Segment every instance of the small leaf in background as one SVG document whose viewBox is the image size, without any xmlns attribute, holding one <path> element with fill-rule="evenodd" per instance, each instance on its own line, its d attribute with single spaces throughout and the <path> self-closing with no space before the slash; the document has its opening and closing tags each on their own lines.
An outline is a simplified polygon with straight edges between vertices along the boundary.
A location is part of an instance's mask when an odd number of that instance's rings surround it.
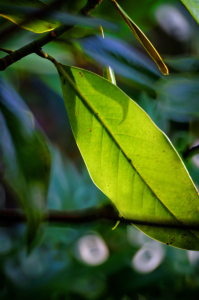
<svg viewBox="0 0 199 300">
<path fill-rule="evenodd" d="M 133 33 L 138 40 L 143 46 L 148 53 L 152 58 L 158 66 L 160 70 L 164 75 L 168 75 L 169 73 L 169 71 L 167 67 L 163 61 L 159 54 L 155 48 L 149 40 L 136 24 L 134 23 L 126 13 L 115 0 L 109 0 L 112 2 L 119 13 L 124 20 L 127 25 Z"/>
<path fill-rule="evenodd" d="M 138 228 L 151 237 L 169 245 L 185 249 L 199 250 L 199 234 L 197 230 L 189 230 L 188 226 L 198 225 L 199 215 L 199 200 L 198 193 L 183 163 L 174 147 L 164 133 L 160 131 L 145 112 L 133 101 L 116 86 L 101 77 L 82 69 L 56 64 L 59 72 L 66 107 L 75 139 L 94 182 L 113 202 L 124 217 L 145 222 L 152 222 L 158 225 L 151 226 L 139 225 Z M 166 226 L 174 226 L 172 229 Z"/>
<path fill-rule="evenodd" d="M 0 16 L 5 18 L 18 25 L 19 25 L 24 22 L 25 21 L 24 25 L 21 26 L 25 29 L 32 31 L 36 33 L 40 33 L 52 30 L 58 26 L 60 25 L 60 23 L 56 21 L 51 20 L 47 17 L 43 17 L 36 18 L 32 21 L 31 22 L 30 12 L 35 13 L 35 9 L 43 9 L 45 13 L 45 8 L 48 6 L 42 2 L 38 0 L 22 0 L 18 1 L 10 0 L 0 0 Z"/>
<path fill-rule="evenodd" d="M 181 0 L 181 1 L 191 14 L 198 24 L 199 24 L 199 1 L 197 0 Z"/>
<path fill-rule="evenodd" d="M 103 77 L 108 80 L 112 83 L 116 85 L 116 80 L 114 72 L 112 68 L 109 65 L 105 66 L 105 67 L 103 71 Z M 100 33 L 103 39 L 104 39 L 104 34 L 102 26 L 100 26 Z"/>
<path fill-rule="evenodd" d="M 0 82 L 0 125 L 1 129 L 0 144 L 0 149 L 1 159 L 3 166 L 4 176 L 3 181 L 14 194 L 15 198 L 19 200 L 28 220 L 28 230 L 27 234 L 28 244 L 30 245 L 37 233 L 43 214 L 45 211 L 51 160 L 45 136 L 37 127 L 33 116 L 26 105 L 10 85 L 9 85 L 2 80 Z"/>
<path fill-rule="evenodd" d="M 154 90 L 154 85 L 155 81 L 160 78 L 159 72 L 155 70 L 148 58 L 135 48 L 131 47 L 126 43 L 112 38 L 103 38 L 95 36 L 91 36 L 89 37 L 80 39 L 79 41 L 83 51 L 89 56 L 93 59 L 99 64 L 104 66 L 109 65 L 114 71 L 117 74 L 133 81 L 136 86 L 141 89 L 150 90 Z"/>
</svg>

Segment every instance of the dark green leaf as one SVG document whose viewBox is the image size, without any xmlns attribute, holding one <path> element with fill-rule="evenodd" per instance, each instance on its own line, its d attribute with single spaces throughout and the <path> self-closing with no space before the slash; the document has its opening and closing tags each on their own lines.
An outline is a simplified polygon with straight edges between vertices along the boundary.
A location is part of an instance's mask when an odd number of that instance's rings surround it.
<svg viewBox="0 0 199 300">
<path fill-rule="evenodd" d="M 3 164 L 4 176 L 4 180 L 8 186 L 12 189 L 17 198 L 20 202 L 24 210 L 28 220 L 28 243 L 30 243 L 35 237 L 45 209 L 50 169 L 50 156 L 45 137 L 35 124 L 34 117 L 27 107 L 12 88 L 3 81 L 0 81 L 0 120 L 1 128 L 0 147 L 1 159 Z"/>
</svg>

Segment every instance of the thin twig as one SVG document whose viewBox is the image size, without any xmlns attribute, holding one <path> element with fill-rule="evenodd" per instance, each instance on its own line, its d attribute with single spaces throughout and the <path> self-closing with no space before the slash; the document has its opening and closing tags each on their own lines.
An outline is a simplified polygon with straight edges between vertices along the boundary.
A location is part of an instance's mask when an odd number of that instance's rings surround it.
<svg viewBox="0 0 199 300">
<path fill-rule="evenodd" d="M 75 26 L 73 25 L 68 25 L 64 24 L 59 26 L 53 30 L 44 34 L 43 36 L 32 42 L 17 50 L 1 59 L 0 60 L 0 71 L 4 70 L 9 66 L 16 62 L 22 58 L 30 54 L 38 52 L 43 46 L 54 40 L 73 27 Z M 79 12 L 80 14 L 85 13 L 83 14 L 88 14 L 98 6 L 102 1 L 103 0 L 88 0 L 86 6 Z"/>
<path fill-rule="evenodd" d="M 198 145 L 196 146 L 195 146 L 190 149 L 186 150 L 183 154 L 183 158 L 186 159 L 193 157 L 195 155 L 199 154 L 199 145 Z"/>
<path fill-rule="evenodd" d="M 124 224 L 132 224 L 138 226 L 144 226 L 149 227 L 158 227 L 175 229 L 194 230 L 199 230 L 199 222 L 193 222 L 189 226 L 179 223 L 173 223 L 168 220 L 161 221 L 161 222 L 138 220 L 140 219 L 127 219 L 118 216 L 118 212 L 110 205 L 108 205 L 102 208 L 93 210 L 84 210 L 83 212 L 73 211 L 69 212 L 65 211 L 61 211 L 49 210 L 43 218 L 42 222 L 48 222 L 52 225 L 60 225 L 62 226 L 66 224 L 79 224 L 97 222 L 102 221 L 106 222 L 107 221 L 112 221 L 116 222 L 119 221 Z M 0 212 L 0 226 L 4 227 L 5 226 L 11 226 L 15 225 L 19 223 L 23 223 L 28 222 L 24 213 L 18 210 L 14 209 L 2 209 Z"/>
<path fill-rule="evenodd" d="M 14 52 L 13 50 L 6 49 L 2 47 L 0 47 L 0 51 L 10 54 Z"/>
</svg>

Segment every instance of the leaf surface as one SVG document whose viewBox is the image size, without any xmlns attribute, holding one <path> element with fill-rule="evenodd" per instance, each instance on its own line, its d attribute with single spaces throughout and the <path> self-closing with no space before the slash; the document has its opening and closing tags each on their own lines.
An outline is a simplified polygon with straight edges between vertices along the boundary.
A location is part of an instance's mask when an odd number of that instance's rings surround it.
<svg viewBox="0 0 199 300">
<path fill-rule="evenodd" d="M 31 17 L 29 20 L 29 14 L 34 13 L 35 13 L 35 9 L 41 9 L 46 10 L 44 9 L 48 6 L 42 2 L 38 0 L 16 0 L 0 0 L 0 16 L 5 18 L 18 25 L 25 29 L 32 31 L 36 33 L 40 33 L 52 30 L 58 26 L 60 25 L 60 23 L 56 21 L 51 20 L 47 17 L 43 17 L 35 18 L 35 19 L 31 21 Z M 24 24 L 22 23 L 27 20 Z"/>
<path fill-rule="evenodd" d="M 198 225 L 199 217 L 199 204 L 198 193 L 181 159 L 166 135 L 157 127 L 146 113 L 132 100 L 116 86 L 100 76 L 84 70 L 57 64 L 59 73 L 66 107 L 74 136 L 93 181 L 112 201 L 125 218 L 155 223 L 157 226 L 138 225 L 138 228 L 151 237 L 167 244 L 186 249 L 199 250 L 199 232 L 181 227 Z M 158 226 L 158 224 L 165 225 L 165 227 Z M 175 228 L 168 228 L 167 225 L 172 226 Z"/>
<path fill-rule="evenodd" d="M 16 199 L 21 203 L 28 221 L 28 231 L 27 236 L 29 245 L 32 242 L 36 235 L 45 210 L 50 170 L 50 155 L 45 137 L 41 131 L 34 125 L 34 117 L 18 95 L 12 88 L 10 85 L 6 85 L 4 81 L 0 81 L 0 160 L 3 166 L 4 181 L 9 188 L 14 194 Z"/>
<path fill-rule="evenodd" d="M 126 13 L 115 0 L 110 0 L 113 4 L 125 22 L 130 29 L 138 40 L 142 45 L 155 62 L 158 66 L 160 70 L 164 75 L 168 75 L 169 73 L 169 71 L 167 67 L 163 61 L 161 57 L 155 48 L 149 40 L 141 30 L 131 19 Z"/>
</svg>

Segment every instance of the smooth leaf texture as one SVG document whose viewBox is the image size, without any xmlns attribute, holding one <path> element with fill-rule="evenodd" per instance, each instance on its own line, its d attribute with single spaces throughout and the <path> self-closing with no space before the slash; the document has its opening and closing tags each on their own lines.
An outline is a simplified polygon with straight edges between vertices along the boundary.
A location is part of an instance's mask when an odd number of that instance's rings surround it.
<svg viewBox="0 0 199 300">
<path fill-rule="evenodd" d="M 29 16 L 30 12 L 35 13 L 35 9 L 44 9 L 45 11 L 46 4 L 38 0 L 16 0 L 0 0 L 0 16 L 5 18 L 18 25 L 20 25 L 25 29 L 32 31 L 36 33 L 40 33 L 52 30 L 58 26 L 60 25 L 60 23 L 56 21 L 51 20 L 48 18 L 44 16 L 42 19 L 42 17 L 36 18 L 31 22 L 31 18 Z M 25 20 L 29 21 L 21 25 Z M 28 14 L 25 12 L 28 11 Z"/>
<path fill-rule="evenodd" d="M 45 137 L 34 125 L 34 118 L 29 110 L 22 100 L 12 88 L 11 86 L 6 85 L 4 81 L 0 81 L 0 161 L 2 162 L 6 184 L 14 193 L 15 197 L 20 201 L 28 220 L 28 243 L 30 244 L 35 237 L 45 209 L 50 171 L 50 156 Z"/>
<path fill-rule="evenodd" d="M 199 1 L 197 0 L 181 0 L 181 1 L 189 11 L 198 24 L 199 24 Z"/>
<path fill-rule="evenodd" d="M 167 137 L 157 127 L 143 110 L 116 86 L 105 79 L 90 72 L 80 69 L 56 64 L 59 72 L 66 107 L 69 117 L 74 136 L 94 183 L 110 198 L 125 218 L 143 221 L 155 222 L 157 226 L 147 226 L 141 225 L 137 227 L 151 237 L 170 245 L 186 249 L 199 250 L 199 232 L 181 228 L 182 225 L 193 226 L 199 224 L 199 202 L 198 193 L 185 167 L 176 151 Z M 168 228 L 166 225 L 172 225 L 180 228 Z M 158 226 L 158 224 L 165 224 L 165 228 Z"/>
</svg>

